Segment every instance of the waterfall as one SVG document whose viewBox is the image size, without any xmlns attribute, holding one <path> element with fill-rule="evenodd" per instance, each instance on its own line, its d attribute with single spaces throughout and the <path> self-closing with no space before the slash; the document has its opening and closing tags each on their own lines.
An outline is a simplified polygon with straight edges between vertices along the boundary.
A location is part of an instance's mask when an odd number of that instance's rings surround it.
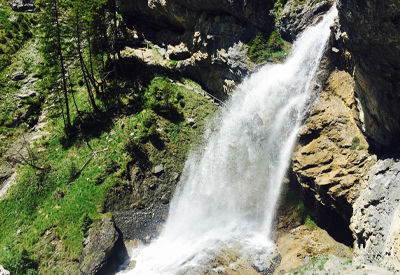
<svg viewBox="0 0 400 275">
<path fill-rule="evenodd" d="M 270 237 L 275 208 L 280 192 L 280 187 L 288 167 L 294 143 L 310 101 L 312 89 L 315 85 L 315 75 L 321 58 L 330 35 L 330 26 L 338 12 L 333 8 L 320 23 L 307 29 L 294 44 L 293 50 L 284 64 L 266 65 L 243 82 L 240 89 L 236 91 L 218 119 L 213 120 L 207 131 L 204 145 L 191 153 L 185 167 L 170 207 L 169 216 L 159 238 L 147 246 L 134 251 L 135 268 L 127 273 L 144 275 L 189 274 L 199 274 L 193 271 L 204 269 L 211 260 L 223 250 L 236 247 L 240 257 L 252 259 L 256 252 L 258 264 L 263 261 L 263 257 L 275 248 Z"/>
</svg>

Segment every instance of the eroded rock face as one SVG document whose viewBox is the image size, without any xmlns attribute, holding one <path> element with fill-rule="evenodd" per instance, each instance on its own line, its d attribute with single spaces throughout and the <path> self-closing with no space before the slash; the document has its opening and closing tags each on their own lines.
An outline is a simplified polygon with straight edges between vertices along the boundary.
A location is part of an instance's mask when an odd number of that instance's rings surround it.
<svg viewBox="0 0 400 275">
<path fill-rule="evenodd" d="M 34 12 L 35 10 L 35 5 L 33 0 L 8 0 L 11 7 L 14 11 L 21 12 Z"/>
<path fill-rule="evenodd" d="M 400 134 L 400 114 L 398 107 L 400 103 L 400 50 L 398 46 L 400 42 L 400 3 L 396 0 L 379 1 L 371 0 L 360 1 L 352 0 L 339 0 L 338 5 L 341 26 L 347 37 L 346 44 L 354 58 L 356 66 L 354 75 L 355 79 L 355 93 L 360 99 L 365 118 L 364 133 L 373 139 L 376 146 L 389 145 L 396 143 L 396 139 Z"/>
<path fill-rule="evenodd" d="M 100 273 L 107 263 L 107 260 L 111 255 L 113 251 L 114 245 L 117 242 L 119 235 L 115 228 L 111 217 L 100 221 L 97 221 L 89 231 L 89 236 L 84 242 L 84 248 L 80 259 L 79 266 L 80 273 L 84 275 L 89 275 L 100 274 Z"/>
<path fill-rule="evenodd" d="M 182 74 L 191 78 L 205 86 L 208 90 L 222 98 L 231 92 L 251 70 L 249 63 L 246 59 L 246 51 L 244 45 L 259 32 L 264 32 L 272 30 L 274 26 L 274 16 L 270 11 L 274 5 L 272 0 L 265 1 L 257 0 L 246 1 L 226 0 L 221 1 L 201 0 L 192 0 L 188 1 L 178 0 L 142 0 L 138 1 L 122 0 L 119 5 L 121 11 L 126 21 L 136 28 L 139 36 L 151 41 L 161 47 L 165 57 L 178 61 L 177 68 Z M 135 19 L 135 21 L 129 22 L 130 19 Z"/>
<path fill-rule="evenodd" d="M 321 94 L 307 123 L 300 133 L 299 143 L 292 157 L 294 171 L 296 176 L 306 193 L 310 194 L 321 204 L 336 210 L 345 220 L 349 221 L 352 214 L 352 204 L 359 195 L 361 185 L 369 169 L 376 160 L 376 156 L 371 156 L 368 152 L 368 144 L 364 136 L 357 126 L 356 120 L 358 116 L 356 104 L 353 97 L 353 83 L 350 75 L 342 71 L 334 71 L 328 79 L 326 89 Z M 353 142 L 357 136 L 359 142 Z"/>
<path fill-rule="evenodd" d="M 400 162 L 398 159 L 388 158 L 379 161 L 374 165 L 368 175 L 369 178 L 359 197 L 354 204 L 354 213 L 351 219 L 351 228 L 353 232 L 355 240 L 354 247 L 354 261 L 356 265 L 367 264 L 379 266 L 380 265 L 400 272 L 400 207 L 399 203 L 400 199 Z"/>
<path fill-rule="evenodd" d="M 326 13 L 333 5 L 334 1 L 330 0 L 321 0 L 323 1 L 309 0 L 305 1 L 291 0 L 285 6 L 281 16 L 278 23 L 278 28 L 280 29 L 282 37 L 287 40 L 291 41 L 295 40 L 296 36 L 304 30 L 309 26 L 319 21 L 322 15 Z"/>
</svg>

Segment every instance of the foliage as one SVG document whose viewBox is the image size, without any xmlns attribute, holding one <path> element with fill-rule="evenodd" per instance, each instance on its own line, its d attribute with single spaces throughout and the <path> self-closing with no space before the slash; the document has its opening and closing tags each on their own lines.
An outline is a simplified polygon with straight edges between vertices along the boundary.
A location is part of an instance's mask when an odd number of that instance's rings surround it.
<svg viewBox="0 0 400 275">
<path fill-rule="evenodd" d="M 352 139 L 352 145 L 351 143 L 350 149 L 353 150 L 357 149 L 361 150 L 365 148 L 365 146 L 360 144 L 360 138 L 356 136 Z"/>
<path fill-rule="evenodd" d="M 32 254 L 25 249 L 19 250 L 19 247 L 8 238 L 4 243 L 4 247 L 1 248 L 2 252 L 0 255 L 0 261 L 5 269 L 9 271 L 14 275 L 38 275 L 37 268 L 37 260 L 33 258 Z"/>
<path fill-rule="evenodd" d="M 264 37 L 262 33 L 258 33 L 256 37 L 251 40 L 248 44 L 249 48 L 248 53 L 250 60 L 256 63 L 261 63 L 269 58 L 274 57 L 279 59 L 284 57 L 288 52 L 289 48 L 288 43 L 282 39 L 278 30 L 274 30 L 269 36 L 268 40 Z"/>
<path fill-rule="evenodd" d="M 16 13 L 8 10 L 0 9 L 0 72 L 10 65 L 12 61 L 12 55 L 18 51 L 25 41 L 32 38 L 32 25 L 36 23 L 36 16 L 31 14 Z"/>
<path fill-rule="evenodd" d="M 82 241 L 90 225 L 88 217 L 92 220 L 99 219 L 105 201 L 115 193 L 117 197 L 122 186 L 126 186 L 126 178 L 129 161 L 139 162 L 144 172 L 156 163 L 163 163 L 167 171 L 181 172 L 191 143 L 198 137 L 205 124 L 205 117 L 214 112 L 217 108 L 201 96 L 182 86 L 171 83 L 168 78 L 154 77 L 141 92 L 120 94 L 120 107 L 112 112 L 108 112 L 98 123 L 89 115 L 87 122 L 82 112 L 82 134 L 66 139 L 63 133 L 63 118 L 57 115 L 50 117 L 45 130 L 53 134 L 41 138 L 35 145 L 43 153 L 42 157 L 52 169 L 41 171 L 25 165 L 18 168 L 18 184 L 10 188 L 6 199 L 0 200 L 0 249 L 7 238 L 13 238 L 18 244 L 19 249 L 27 248 L 40 260 L 38 269 L 41 274 L 48 274 L 50 269 L 55 274 L 62 274 L 68 271 L 79 258 L 82 250 Z M 88 107 L 86 90 L 77 83 L 73 87 L 78 108 L 82 110 Z M 177 116 L 171 119 L 169 114 L 151 109 L 156 99 L 163 106 L 168 106 Z M 72 177 L 77 169 L 83 166 L 90 157 L 92 152 L 105 149 L 109 150 L 96 154 L 79 176 Z M 195 117 L 198 128 L 192 129 L 183 118 L 185 116 Z M 50 240 L 62 240 L 62 249 L 56 253 Z M 156 91 L 162 94 L 168 93 L 168 100 L 156 98 Z M 71 109 L 71 117 L 79 117 L 75 109 Z M 187 103 L 184 108 L 179 104 L 179 100 L 183 100 Z M 163 91 L 164 82 L 168 82 L 167 91 Z M 79 67 L 73 67 L 71 74 L 75 74 Z M 180 80 L 187 85 L 196 85 L 185 80 Z M 23 230 L 23 234 L 17 235 L 16 230 Z M 124 109 L 128 113 L 119 113 Z M 65 265 L 63 269 L 56 268 Z M 140 135 L 146 136 L 141 140 Z M 143 198 L 142 203 L 148 202 Z M 0 257 L 0 264 L 4 263 Z M 156 133 L 156 138 L 151 137 Z"/>
<path fill-rule="evenodd" d="M 275 0 L 274 2 L 274 6 L 271 12 L 275 14 L 275 21 L 278 21 L 280 17 L 284 8 L 284 7 L 288 1 L 289 0 Z"/>
</svg>

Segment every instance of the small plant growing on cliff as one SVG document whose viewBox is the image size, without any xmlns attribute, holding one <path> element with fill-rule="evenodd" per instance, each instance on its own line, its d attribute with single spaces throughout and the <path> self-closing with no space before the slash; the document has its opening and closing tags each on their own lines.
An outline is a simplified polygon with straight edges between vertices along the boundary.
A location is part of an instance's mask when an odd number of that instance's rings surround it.
<svg viewBox="0 0 400 275">
<path fill-rule="evenodd" d="M 352 144 L 350 148 L 352 150 L 354 150 L 358 148 L 360 150 L 364 149 L 366 147 L 362 145 L 360 145 L 360 138 L 356 136 L 355 136 L 352 141 Z"/>
<path fill-rule="evenodd" d="M 250 60 L 256 63 L 260 63 L 272 57 L 279 58 L 277 59 L 284 57 L 287 53 L 290 47 L 288 42 L 284 41 L 281 36 L 278 30 L 274 30 L 269 37 L 267 41 L 263 35 L 264 34 L 258 33 L 248 44 L 249 48 L 248 52 L 248 56 Z"/>
</svg>

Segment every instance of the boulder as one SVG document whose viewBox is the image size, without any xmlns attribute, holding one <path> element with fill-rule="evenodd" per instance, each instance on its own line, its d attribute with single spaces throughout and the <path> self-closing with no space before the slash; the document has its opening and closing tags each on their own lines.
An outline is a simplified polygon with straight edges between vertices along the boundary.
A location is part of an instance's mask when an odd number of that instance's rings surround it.
<svg viewBox="0 0 400 275">
<path fill-rule="evenodd" d="M 35 4 L 33 0 L 8 0 L 11 7 L 14 11 L 21 12 L 34 12 L 35 10 Z"/>
<path fill-rule="evenodd" d="M 84 242 L 84 246 L 82 254 L 80 260 L 79 265 L 79 269 L 82 275 L 88 275 L 101 274 L 101 271 L 106 267 L 108 258 L 110 257 L 113 252 L 114 244 L 117 242 L 119 235 L 114 226 L 113 218 L 106 218 L 99 221 L 96 221 L 93 226 L 89 231 L 88 238 Z"/>
<path fill-rule="evenodd" d="M 355 65 L 354 77 L 355 81 L 355 93 L 360 101 L 364 116 L 364 133 L 372 140 L 374 145 L 379 148 L 398 143 L 398 137 L 400 133 L 400 113 L 398 108 L 400 100 L 400 50 L 398 46 L 400 42 L 400 2 L 396 0 L 379 1 L 371 0 L 360 1 L 348 0 L 338 0 L 339 16 L 342 30 L 346 35 L 345 44 L 354 59 Z"/>
<path fill-rule="evenodd" d="M 18 81 L 22 80 L 26 78 L 26 75 L 24 71 L 18 71 L 14 72 L 11 76 L 11 80 L 14 81 Z"/>
<path fill-rule="evenodd" d="M 160 165 L 157 165 L 153 168 L 152 173 L 157 176 L 162 174 L 164 171 L 164 165 L 162 164 L 158 164 Z"/>
<path fill-rule="evenodd" d="M 0 265 L 0 275 L 10 275 L 10 272 L 4 269 L 3 266 Z"/>
<path fill-rule="evenodd" d="M 354 210 L 350 227 L 353 232 L 354 238 L 354 258 L 353 262 L 357 265 L 368 264 L 366 265 L 382 266 L 388 269 L 398 272 L 400 271 L 400 207 L 399 203 L 400 199 L 400 162 L 398 158 L 387 158 L 378 161 L 368 173 L 368 179 L 358 198 L 353 205 Z"/>
</svg>

